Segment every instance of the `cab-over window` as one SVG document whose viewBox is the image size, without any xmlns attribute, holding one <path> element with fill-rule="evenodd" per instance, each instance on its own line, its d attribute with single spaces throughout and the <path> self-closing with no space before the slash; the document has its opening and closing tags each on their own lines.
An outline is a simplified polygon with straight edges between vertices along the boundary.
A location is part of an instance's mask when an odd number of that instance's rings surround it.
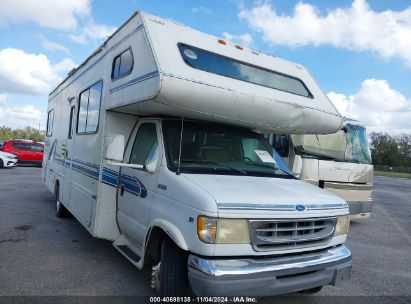
<svg viewBox="0 0 411 304">
<path fill-rule="evenodd" d="M 128 49 L 123 52 L 114 58 L 112 68 L 112 79 L 115 80 L 130 74 L 133 68 L 133 55 L 131 49 Z"/>
</svg>

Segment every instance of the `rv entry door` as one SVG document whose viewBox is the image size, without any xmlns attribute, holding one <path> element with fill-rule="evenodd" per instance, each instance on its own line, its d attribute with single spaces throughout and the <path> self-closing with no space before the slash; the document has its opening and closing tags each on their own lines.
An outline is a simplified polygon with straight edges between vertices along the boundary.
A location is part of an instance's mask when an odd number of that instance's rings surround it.
<svg viewBox="0 0 411 304">
<path fill-rule="evenodd" d="M 148 220 L 151 205 L 153 198 L 153 194 L 157 177 L 158 163 L 154 173 L 149 173 L 144 169 L 140 169 L 125 167 L 120 167 L 120 181 L 118 185 L 117 197 L 118 203 L 117 215 L 118 223 L 121 233 L 127 236 L 130 240 L 139 245 L 143 243 L 144 237 L 147 230 Z M 125 152 L 124 163 L 140 165 L 146 165 L 153 162 L 154 159 L 161 159 L 157 157 L 159 152 L 159 121 L 153 120 L 143 120 L 138 123 L 131 136 Z"/>
</svg>

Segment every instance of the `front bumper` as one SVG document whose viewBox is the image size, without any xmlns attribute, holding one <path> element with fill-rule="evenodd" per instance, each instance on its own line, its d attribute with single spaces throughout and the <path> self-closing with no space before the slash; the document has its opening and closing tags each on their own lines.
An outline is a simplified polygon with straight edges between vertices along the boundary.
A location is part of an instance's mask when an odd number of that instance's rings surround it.
<svg viewBox="0 0 411 304">
<path fill-rule="evenodd" d="M 300 291 L 324 285 L 335 285 L 342 281 L 350 279 L 351 269 L 351 253 L 347 247 L 341 245 L 336 247 L 318 251 L 286 256 L 265 258 L 223 259 L 204 258 L 191 254 L 188 259 L 188 276 L 192 289 L 197 295 L 242 296 L 269 296 Z"/>
<path fill-rule="evenodd" d="M 3 161 L 3 166 L 6 167 L 13 167 L 17 165 L 17 160 L 11 159 L 7 159 Z"/>
</svg>

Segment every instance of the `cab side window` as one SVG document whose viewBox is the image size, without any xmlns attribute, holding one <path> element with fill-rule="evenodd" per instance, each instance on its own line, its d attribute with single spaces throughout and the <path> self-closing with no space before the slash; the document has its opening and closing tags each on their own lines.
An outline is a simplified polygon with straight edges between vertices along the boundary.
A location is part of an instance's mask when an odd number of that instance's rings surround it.
<svg viewBox="0 0 411 304">
<path fill-rule="evenodd" d="M 136 136 L 132 149 L 129 162 L 131 164 L 136 164 L 145 165 L 153 158 L 158 147 L 157 135 L 156 128 L 156 124 L 152 123 L 145 123 L 140 126 Z"/>
</svg>

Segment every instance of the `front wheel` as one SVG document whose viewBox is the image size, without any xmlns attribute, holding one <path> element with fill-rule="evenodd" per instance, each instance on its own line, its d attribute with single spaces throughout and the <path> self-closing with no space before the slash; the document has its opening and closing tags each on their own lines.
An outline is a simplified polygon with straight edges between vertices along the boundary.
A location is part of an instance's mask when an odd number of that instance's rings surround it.
<svg viewBox="0 0 411 304">
<path fill-rule="evenodd" d="M 186 287 L 187 263 L 187 257 L 186 252 L 182 250 L 170 239 L 166 238 L 162 243 L 161 248 L 161 260 L 152 268 L 152 287 L 154 287 L 160 296 L 180 296 L 184 295 Z"/>
<path fill-rule="evenodd" d="M 4 164 L 1 158 L 0 161 L 0 168 L 3 168 L 4 166 Z"/>
</svg>

